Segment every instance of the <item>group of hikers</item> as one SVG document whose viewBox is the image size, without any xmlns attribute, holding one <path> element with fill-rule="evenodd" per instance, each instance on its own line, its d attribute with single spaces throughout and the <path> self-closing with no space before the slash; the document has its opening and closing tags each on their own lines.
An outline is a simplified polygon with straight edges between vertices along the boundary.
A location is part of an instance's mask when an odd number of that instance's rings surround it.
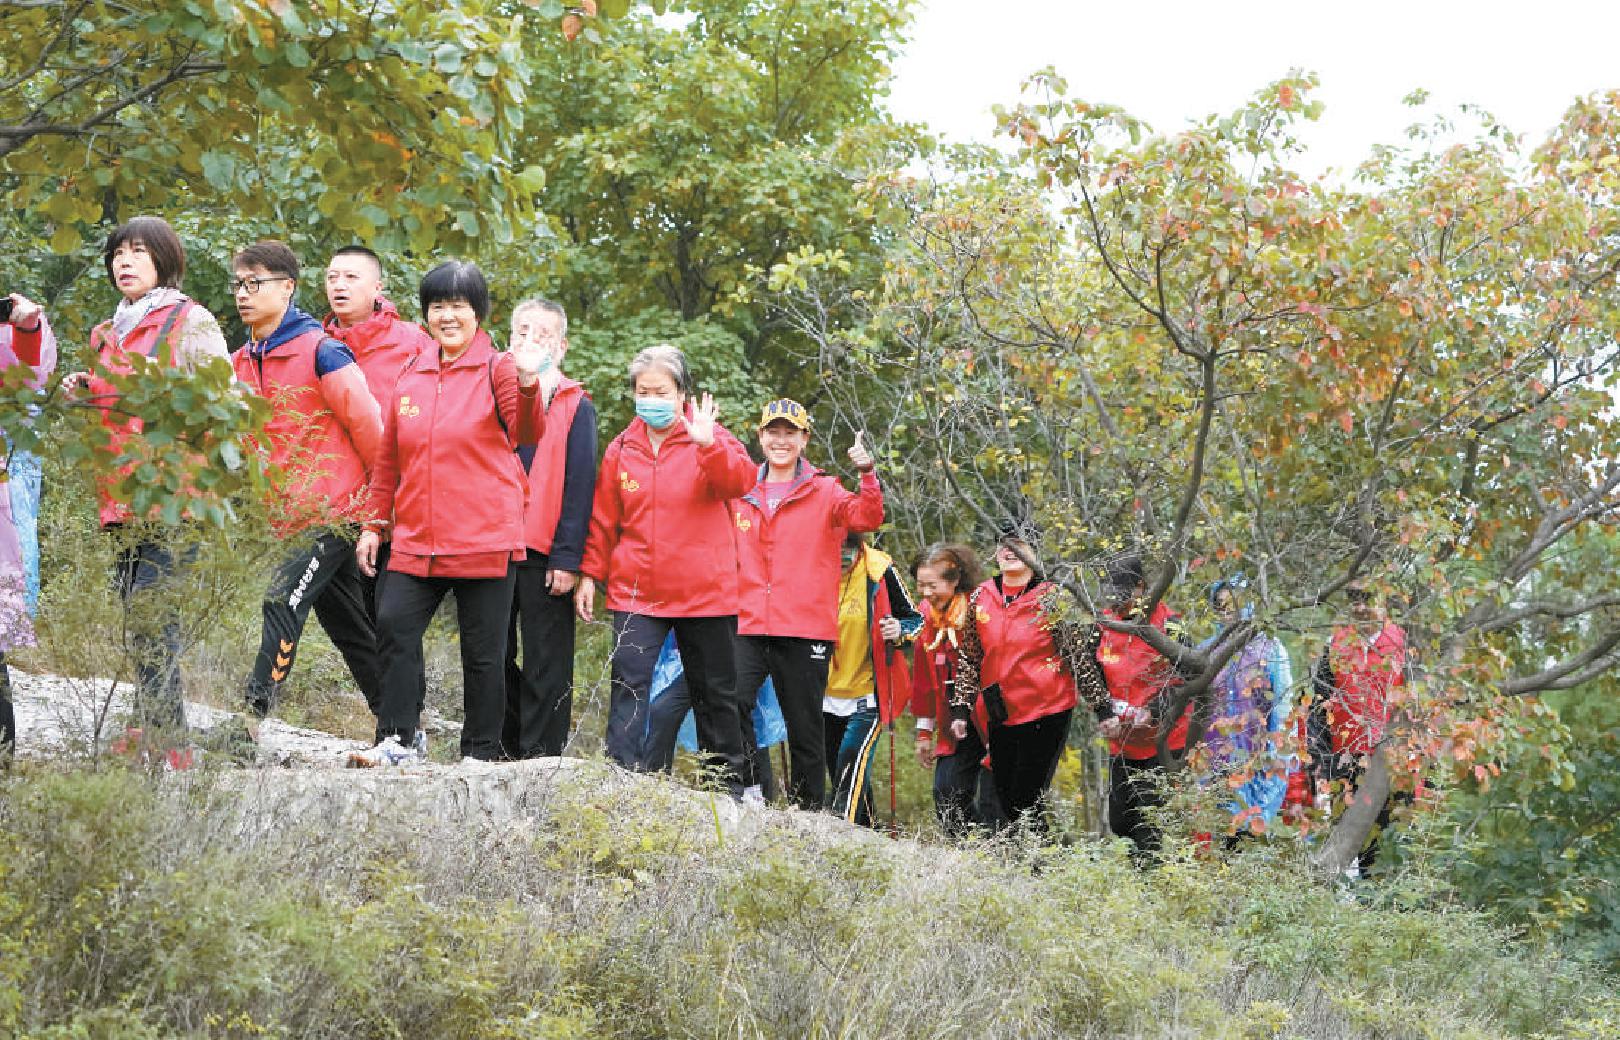
<svg viewBox="0 0 1620 1040">
<path fill-rule="evenodd" d="M 1182 640 L 1178 615 L 1150 597 L 1142 557 L 1121 556 L 1103 574 L 1104 606 L 1094 622 L 1065 619 L 1030 526 L 1011 520 L 993 535 L 991 577 L 969 545 L 930 544 L 904 568 L 870 540 L 884 522 L 884 491 L 861 433 L 846 452 L 860 479 L 854 492 L 806 460 L 813 424 L 804 406 L 785 397 L 765 404 L 755 428 L 761 463 L 719 421 L 716 401 L 695 392 L 686 357 L 672 345 L 647 346 L 627 363 L 635 416 L 598 457 L 592 396 L 562 372 L 569 345 L 565 308 L 538 297 L 515 305 L 505 351 L 489 335 L 490 289 L 477 265 L 452 259 L 431 269 L 417 287 L 422 325 L 405 320 L 386 294 L 382 260 L 360 245 L 337 250 L 324 267 L 325 320 L 298 307 L 301 263 L 285 243 L 262 240 L 234 254 L 231 289 L 248 340 L 232 353 L 214 316 L 180 290 L 187 257 L 166 221 L 142 216 L 115 229 L 104 246 L 105 275 L 123 299 L 89 339 L 96 366 L 63 377 L 62 391 L 97 408 L 115 446 L 142 436 L 142 418 L 121 405 L 115 380 L 139 354 L 188 370 L 223 358 L 247 392 L 272 404 L 262 446 L 275 467 L 270 517 L 284 551 L 262 596 L 262 635 L 232 739 L 252 743 L 290 673 L 311 610 L 341 654 L 376 720 L 373 746 L 348 755 L 351 766 L 403 765 L 425 756 L 423 635 L 444 597 L 454 593 L 465 703 L 459 754 L 482 761 L 561 755 L 571 735 L 575 619 L 592 623 L 601 592 L 613 640 L 605 753 L 629 770 L 667 769 L 689 708 L 703 766 L 744 804 L 776 800 L 869 823 L 873 756 L 881 735 L 911 713 L 917 759 L 933 770 L 935 811 L 948 835 L 1042 824 L 1044 803 L 1077 711 L 1090 712 L 1110 751 L 1109 826 L 1146 855 L 1159 843 L 1154 814 L 1167 761 L 1186 757 L 1192 704 L 1179 705 L 1177 669 L 1140 634 L 1147 625 Z M 1328 780 L 1353 780 L 1387 724 L 1391 691 L 1405 680 L 1405 638 L 1362 586 L 1351 586 L 1350 619 L 1335 629 L 1313 677 L 1310 711 L 1296 710 L 1289 654 L 1277 638 L 1254 631 L 1215 679 L 1213 716 L 1194 761 L 1199 775 L 1230 788 L 1233 834 L 1260 834 L 1281 814 L 1304 811 Z M 31 644 L 37 581 L 38 460 L 13 451 L 0 531 L 0 653 Z M 181 688 L 179 623 L 173 616 L 135 638 L 134 728 L 164 737 L 161 753 L 176 768 L 191 760 Z M 155 518 L 137 516 L 111 493 L 117 474 L 101 485 L 100 525 L 122 531 L 115 577 L 127 604 L 189 565 Z M 47 386 L 57 348 L 41 307 L 15 293 L 0 332 L 0 367 L 28 366 L 30 386 Z M 1209 592 L 1221 631 L 1248 618 L 1247 584 L 1236 576 Z M 784 776 L 773 775 L 761 711 L 768 699 L 787 744 Z M 0 697 L 0 739 L 15 740 L 8 699 Z"/>
</svg>

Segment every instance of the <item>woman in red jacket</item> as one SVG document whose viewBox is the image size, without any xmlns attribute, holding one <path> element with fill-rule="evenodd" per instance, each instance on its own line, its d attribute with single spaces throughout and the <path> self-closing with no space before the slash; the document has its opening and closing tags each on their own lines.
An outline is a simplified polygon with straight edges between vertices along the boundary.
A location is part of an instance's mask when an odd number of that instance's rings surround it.
<svg viewBox="0 0 1620 1040">
<path fill-rule="evenodd" d="M 690 380 L 685 356 L 673 346 L 661 345 L 642 350 L 628 368 L 638 416 L 608 445 L 599 468 L 589 533 L 574 601 L 579 618 L 591 622 L 596 585 L 603 584 L 612 621 L 611 693 L 605 746 L 610 757 L 629 769 L 647 769 L 650 690 L 653 670 L 666 635 L 673 630 L 684 665 L 701 747 L 724 771 L 727 784 L 740 796 L 744 763 L 734 660 L 738 604 L 737 565 L 730 502 L 752 488 L 756 469 L 740 442 L 716 422 L 717 407 L 708 393 L 694 408 L 690 401 Z"/>
<path fill-rule="evenodd" d="M 504 707 L 504 658 L 516 563 L 525 557 L 523 525 L 526 479 L 516 450 L 536 443 L 544 427 L 540 344 L 529 340 L 499 354 L 480 325 L 489 315 L 488 289 L 482 272 L 472 263 L 451 260 L 429 271 L 420 285 L 419 298 L 426 325 L 438 348 L 426 350 L 401 374 L 385 413 L 385 426 L 372 481 L 367 524 L 355 550 L 363 572 L 375 574 L 381 529 L 392 526 L 387 579 L 379 587 L 377 628 L 383 668 L 379 745 L 349 758 L 354 766 L 397 764 L 420 756 L 412 741 L 418 725 L 423 633 L 446 593 L 455 592 L 464 683 L 465 719 L 460 742 L 463 758 L 498 760 Z"/>
<path fill-rule="evenodd" d="M 763 784 L 769 759 L 754 754 L 752 713 L 758 690 L 768 676 L 772 680 L 787 731 L 791 762 L 785 789 L 799 808 L 815 811 L 823 807 L 827 771 L 822 703 L 839 628 L 839 596 L 842 546 L 847 532 L 875 532 L 884 518 L 882 492 L 874 472 L 874 461 L 858 433 L 848 455 L 860 475 L 860 490 L 852 494 L 834 477 L 803 461 L 810 438 L 809 415 L 800 403 L 786 398 L 770 402 L 762 411 L 758 435 L 765 458 L 751 490 L 734 504 L 739 571 L 738 674 L 745 748 L 749 753 L 747 787 Z"/>
<path fill-rule="evenodd" d="M 189 369 L 218 360 L 228 363 L 227 345 L 215 316 L 179 290 L 186 268 L 185 248 L 171 226 L 159 217 L 141 216 L 118 227 L 107 238 L 102 257 L 108 280 L 122 297 L 112 317 L 92 329 L 90 344 L 96 370 L 68 374 L 61 385 L 99 409 L 113 449 L 142 435 L 143 421 L 120 406 L 119 393 L 107 377 L 130 373 L 134 356 L 167 357 L 169 364 Z M 137 523 L 129 507 L 111 494 L 122 475 L 110 475 L 98 481 L 99 519 L 103 531 L 122 532 L 127 526 L 135 536 L 120 539 L 116 562 L 117 580 L 127 620 L 134 601 L 170 581 L 180 563 L 168 534 L 152 522 Z M 161 633 L 155 637 L 126 622 L 138 679 L 133 713 L 135 725 L 182 731 L 186 726 L 178 661 L 182 648 L 179 618 L 172 613 L 161 620 Z"/>
<path fill-rule="evenodd" d="M 1087 642 L 1075 626 L 1054 624 L 1050 615 L 1057 588 L 1043 577 L 1029 540 L 1010 532 L 1001 539 L 994 557 L 1001 574 L 976 588 L 968 604 L 973 618 L 963 632 L 952 705 L 952 734 L 958 742 L 968 740 L 971 716 L 982 698 L 988 723 L 988 744 L 996 793 L 1009 822 L 1019 823 L 1028 812 L 1033 828 L 1044 829 L 1040 807 L 1064 748 L 1077 693 L 1084 693 L 1087 704 L 1099 704 L 1107 697 Z"/>
<path fill-rule="evenodd" d="M 912 712 L 916 719 L 916 751 L 920 764 L 934 772 L 933 797 L 939 824 L 948 837 L 961 838 L 974 826 L 996 828 L 1003 822 L 989 770 L 985 768 L 987 723 L 981 697 L 964 740 L 958 741 L 952 733 L 950 707 L 955 685 L 958 654 L 968 624 L 970 594 L 984 580 L 976 554 L 966 545 L 938 543 L 927 548 L 918 558 L 914 569 L 924 622 L 914 645 L 912 676 Z"/>
</svg>

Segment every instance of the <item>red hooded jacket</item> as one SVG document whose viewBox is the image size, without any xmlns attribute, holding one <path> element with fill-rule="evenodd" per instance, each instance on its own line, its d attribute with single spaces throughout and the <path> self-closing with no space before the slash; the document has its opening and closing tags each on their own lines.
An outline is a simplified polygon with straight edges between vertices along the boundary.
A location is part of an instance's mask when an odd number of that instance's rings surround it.
<svg viewBox="0 0 1620 1040">
<path fill-rule="evenodd" d="M 677 420 L 655 456 L 644 420 L 637 418 L 608 445 L 599 470 L 582 573 L 605 587 L 607 609 L 659 617 L 706 617 L 735 615 L 738 609 L 736 549 L 731 501 L 753 487 L 756 469 L 739 440 L 717 425 L 713 444 L 699 447 Z"/>
<path fill-rule="evenodd" d="M 527 483 L 515 449 L 536 442 L 546 424 L 537 387 L 520 388 L 516 366 L 510 355 L 497 353 L 482 329 L 460 356 L 446 363 L 437 347 L 422 352 L 399 378 L 387 412 L 368 508 L 372 525 L 381 526 L 392 516 L 393 546 L 387 569 L 420 577 L 481 578 L 505 576 L 511 561 L 525 558 L 523 530 Z"/>
<path fill-rule="evenodd" d="M 979 690 L 999 683 L 1007 711 L 1006 725 L 1020 725 L 1074 708 L 1078 700 L 1076 685 L 1051 632 L 1041 602 L 1051 585 L 1047 581 L 1031 585 L 1007 604 L 998 578 L 984 582 L 974 593 L 971 609 L 982 658 L 978 664 Z M 972 690 L 976 713 L 984 698 Z"/>
<path fill-rule="evenodd" d="M 837 635 L 838 591 L 841 568 L 840 550 L 847 531 L 870 532 L 881 526 L 884 516 L 882 490 L 872 471 L 861 475 L 859 493 L 846 492 L 837 479 L 800 460 L 794 484 L 773 512 L 766 504 L 765 467 L 761 467 L 755 487 L 734 503 L 739 595 L 739 635 L 781 636 L 834 641 Z"/>
<path fill-rule="evenodd" d="M 1179 683 L 1173 668 L 1167 660 L 1142 639 L 1102 626 L 1096 657 L 1109 693 L 1117 701 L 1124 701 L 1133 707 L 1149 707 L 1154 700 Z M 1157 725 L 1142 725 L 1126 730 L 1123 739 L 1110 739 L 1110 754 L 1136 760 L 1156 757 L 1157 753 Z M 1192 705 L 1189 704 L 1169 735 L 1167 747 L 1176 751 L 1184 750 Z M 1150 619 L 1151 625 L 1168 632 L 1179 617 L 1161 601 L 1155 608 Z M 1105 617 L 1117 619 L 1116 613 L 1107 610 Z"/>
<path fill-rule="evenodd" d="M 363 511 L 369 474 L 376 456 L 382 425 L 378 406 L 348 348 L 325 335 L 318 322 L 295 306 L 290 306 L 277 329 L 262 341 L 250 341 L 231 356 L 237 377 L 273 403 L 273 414 L 266 427 L 272 464 L 287 468 L 271 508 L 277 528 L 285 533 L 335 521 L 358 519 Z"/>
<path fill-rule="evenodd" d="M 434 340 L 418 325 L 401 318 L 394 303 L 381 297 L 372 316 L 349 327 L 339 324 L 335 315 L 328 314 L 322 323 L 326 334 L 349 347 L 364 376 L 369 389 L 381 408 L 385 408 L 392 398 L 396 382 L 406 366 L 424 349 L 438 349 Z"/>
</svg>

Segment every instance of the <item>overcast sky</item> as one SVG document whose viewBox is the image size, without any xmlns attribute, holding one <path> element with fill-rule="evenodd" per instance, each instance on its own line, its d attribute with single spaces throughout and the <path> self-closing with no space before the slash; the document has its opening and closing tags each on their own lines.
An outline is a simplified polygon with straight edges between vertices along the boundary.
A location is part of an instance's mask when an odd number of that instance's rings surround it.
<svg viewBox="0 0 1620 1040">
<path fill-rule="evenodd" d="M 1178 0 L 1096 3 L 1089 0 L 922 0 L 908 50 L 898 66 L 890 107 L 899 118 L 924 122 L 954 140 L 986 140 L 993 136 L 992 105 L 1016 102 L 1020 82 L 1034 69 L 1055 65 L 1077 97 L 1122 105 L 1161 131 L 1173 131 L 1189 118 L 1232 109 L 1265 84 L 1298 67 L 1319 73 L 1325 114 L 1306 136 L 1311 151 L 1301 173 L 1351 169 L 1374 143 L 1398 141 L 1415 116 L 1400 100 L 1417 87 L 1429 89 L 1433 105 L 1478 104 L 1538 142 L 1578 94 L 1620 86 L 1620 4 L 1611 0 L 1473 0 L 1358 0 L 1354 3 L 1331 0 L 1230 0 L 1196 3 Z"/>
</svg>

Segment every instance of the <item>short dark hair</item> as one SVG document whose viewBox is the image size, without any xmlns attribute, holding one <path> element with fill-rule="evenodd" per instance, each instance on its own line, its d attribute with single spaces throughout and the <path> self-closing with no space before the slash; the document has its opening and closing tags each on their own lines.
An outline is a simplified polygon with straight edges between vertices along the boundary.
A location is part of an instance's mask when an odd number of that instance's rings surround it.
<svg viewBox="0 0 1620 1040">
<path fill-rule="evenodd" d="M 1105 566 L 1103 582 L 1107 588 L 1122 591 L 1130 591 L 1145 583 L 1146 579 L 1144 558 L 1139 553 L 1129 552 L 1112 560 Z"/>
<path fill-rule="evenodd" d="M 174 229 L 163 218 L 152 216 L 141 216 L 132 219 L 116 228 L 109 236 L 103 249 L 103 259 L 109 281 L 116 287 L 112 269 L 114 255 L 119 248 L 128 244 L 137 243 L 144 246 L 155 267 L 158 285 L 179 289 L 185 271 L 186 257 L 184 248 Z"/>
<path fill-rule="evenodd" d="M 262 240 L 237 252 L 232 259 L 233 268 L 260 267 L 275 275 L 287 276 L 296 282 L 299 276 L 299 262 L 292 250 L 283 242 L 276 240 Z"/>
<path fill-rule="evenodd" d="M 419 302 L 424 320 L 430 305 L 435 302 L 448 302 L 463 301 L 472 307 L 481 325 L 487 320 L 490 310 L 489 290 L 485 276 L 477 264 L 469 261 L 451 260 L 439 264 L 424 276 L 419 287 Z"/>
<path fill-rule="evenodd" d="M 357 244 L 352 244 L 338 249 L 332 255 L 332 259 L 342 256 L 362 256 L 370 259 L 376 267 L 380 278 L 383 268 L 380 256 L 373 250 L 365 246 Z"/>
</svg>

